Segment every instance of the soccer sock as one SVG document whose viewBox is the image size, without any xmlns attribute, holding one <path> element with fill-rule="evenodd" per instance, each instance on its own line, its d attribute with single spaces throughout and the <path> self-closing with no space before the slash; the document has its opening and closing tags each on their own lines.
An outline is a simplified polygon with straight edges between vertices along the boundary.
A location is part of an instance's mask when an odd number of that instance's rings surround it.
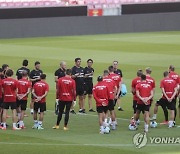
<svg viewBox="0 0 180 154">
<path fill-rule="evenodd" d="M 173 121 L 170 120 L 169 123 L 169 127 L 172 127 L 173 125 Z"/>
<path fill-rule="evenodd" d="M 16 114 L 18 115 L 18 119 L 19 121 L 21 117 L 21 113 Z"/>
<path fill-rule="evenodd" d="M 2 123 L 3 127 L 6 128 L 6 123 Z"/>
<path fill-rule="evenodd" d="M 157 114 L 154 114 L 153 117 L 153 119 L 156 119 L 157 118 Z"/>
<path fill-rule="evenodd" d="M 16 123 L 13 123 L 13 128 L 17 127 L 16 126 Z"/>
<path fill-rule="evenodd" d="M 107 118 L 106 119 L 105 117 L 104 122 L 107 123 Z"/>
<path fill-rule="evenodd" d="M 32 109 L 30 109 L 30 112 L 33 113 L 35 111 Z"/>
<path fill-rule="evenodd" d="M 112 119 L 110 117 L 109 119 L 109 124 L 113 123 L 112 122 Z"/>
<path fill-rule="evenodd" d="M 41 127 L 42 125 L 42 121 L 38 121 L 38 123 Z"/>
<path fill-rule="evenodd" d="M 104 126 L 100 126 L 101 131 L 105 130 L 104 129 Z"/>
<path fill-rule="evenodd" d="M 38 125 L 38 121 L 36 120 L 34 120 L 34 125 Z"/>
<path fill-rule="evenodd" d="M 24 124 L 23 121 L 20 121 L 19 123 L 21 128 Z"/>
<path fill-rule="evenodd" d="M 147 130 L 148 132 L 148 129 L 149 125 L 145 123 L 144 127 L 146 132 Z"/>
</svg>

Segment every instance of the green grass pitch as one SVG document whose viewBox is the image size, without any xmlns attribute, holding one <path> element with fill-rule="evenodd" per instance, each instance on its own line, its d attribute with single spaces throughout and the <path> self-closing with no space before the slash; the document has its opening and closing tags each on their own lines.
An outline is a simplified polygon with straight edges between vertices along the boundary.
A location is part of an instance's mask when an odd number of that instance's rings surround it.
<svg viewBox="0 0 180 154">
<path fill-rule="evenodd" d="M 170 154 L 180 153 L 180 145 L 153 145 L 148 143 L 147 146 L 141 149 L 136 149 L 132 142 L 132 139 L 135 134 L 143 131 L 143 122 L 137 131 L 128 131 L 129 120 L 132 115 L 132 96 L 130 93 L 130 88 L 131 80 L 136 76 L 136 72 L 139 68 L 144 69 L 149 66 L 153 70 L 152 75 L 156 80 L 156 89 L 155 100 L 161 97 L 161 92 L 159 88 L 159 83 L 162 78 L 162 72 L 166 70 L 171 63 L 176 66 L 176 72 L 180 73 L 180 32 L 174 32 L 135 33 L 134 33 L 123 34 L 101 35 L 86 36 L 64 37 L 33 38 L 25 39 L 18 39 L 0 40 L 0 64 L 7 63 L 14 70 L 21 66 L 22 60 L 26 57 L 29 61 L 29 66 L 32 70 L 35 61 L 38 60 L 41 62 L 41 68 L 47 75 L 47 81 L 50 86 L 50 91 L 47 100 L 47 108 L 48 110 L 45 115 L 44 124 L 45 130 L 41 131 L 31 129 L 33 122 L 31 115 L 27 118 L 25 118 L 25 122 L 27 129 L 20 131 L 13 131 L 9 128 L 5 131 L 0 130 L 0 153 L 4 154 L 9 153 L 16 154 L 34 154 L 38 153 L 49 154 L 49 153 L 76 154 L 86 153 L 87 154 L 113 153 L 118 154 L 124 153 L 128 154 L 133 153 L 143 154 L 150 153 L 172 153 Z M 96 84 L 96 79 L 98 75 L 101 75 L 104 69 L 111 65 L 113 60 L 118 60 L 124 76 L 124 81 L 127 85 L 128 89 L 128 93 L 122 100 L 122 106 L 125 111 L 123 112 L 116 111 L 119 125 L 116 131 L 111 132 L 109 135 L 99 135 L 99 129 L 97 115 L 88 113 L 88 115 L 71 115 L 69 126 L 70 130 L 66 132 L 61 129 L 59 130 L 51 130 L 56 121 L 56 117 L 53 112 L 55 99 L 55 93 L 54 72 L 59 66 L 59 62 L 64 59 L 67 63 L 69 69 L 74 65 L 74 58 L 81 57 L 82 59 L 82 66 L 86 66 L 86 60 L 91 57 L 94 61 L 95 74 L 94 81 Z M 180 129 L 177 128 L 169 129 L 165 126 L 158 126 L 158 129 L 151 129 L 147 136 L 161 136 L 180 137 Z M 159 109 L 158 122 L 160 122 L 164 120 L 161 109 Z M 180 120 L 177 116 L 177 124 L 180 125 Z M 88 110 L 87 100 L 86 102 L 86 110 Z M 8 123 L 11 124 L 11 119 L 8 119 Z M 78 105 L 76 105 L 76 111 L 78 111 Z"/>
</svg>

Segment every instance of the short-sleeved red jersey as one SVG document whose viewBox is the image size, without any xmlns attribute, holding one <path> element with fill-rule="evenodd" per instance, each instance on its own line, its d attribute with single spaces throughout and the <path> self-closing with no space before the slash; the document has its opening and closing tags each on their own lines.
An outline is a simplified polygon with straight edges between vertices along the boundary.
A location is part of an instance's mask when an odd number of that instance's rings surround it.
<svg viewBox="0 0 180 154">
<path fill-rule="evenodd" d="M 171 71 L 169 74 L 169 78 L 170 78 L 176 81 L 177 84 L 179 84 L 180 77 L 179 76 L 176 72 Z"/>
<path fill-rule="evenodd" d="M 114 73 L 110 73 L 109 75 L 109 79 L 110 78 L 115 81 L 117 88 L 119 88 L 119 84 L 121 81 L 121 76 L 119 76 L 119 75 Z"/>
<path fill-rule="evenodd" d="M 66 77 L 59 78 L 58 83 L 58 97 L 60 101 L 69 101 L 67 102 L 71 101 L 76 100 L 76 84 L 74 80 L 70 77 L 64 76 Z"/>
<path fill-rule="evenodd" d="M 147 75 L 146 76 L 146 80 L 148 83 L 148 85 L 149 83 L 154 90 L 155 87 L 155 81 L 151 76 Z"/>
<path fill-rule="evenodd" d="M 115 95 L 114 94 L 116 85 L 115 81 L 108 77 L 104 77 L 103 80 L 107 85 L 109 90 L 109 98 L 110 100 L 114 100 L 115 99 Z"/>
<path fill-rule="evenodd" d="M 0 79 L 0 99 L 2 99 L 2 79 Z"/>
<path fill-rule="evenodd" d="M 141 82 L 141 78 L 139 77 L 137 77 L 133 79 L 131 85 L 132 89 L 136 90 L 136 86 L 137 84 Z M 136 96 L 136 91 L 133 93 L 133 100 L 137 101 L 138 99 L 137 94 Z"/>
<path fill-rule="evenodd" d="M 28 79 L 24 78 L 23 78 L 19 80 L 18 79 L 17 84 L 18 94 L 26 94 L 27 93 L 29 88 L 31 88 L 32 84 L 31 83 Z M 26 96 L 21 100 L 27 100 L 28 96 Z"/>
<path fill-rule="evenodd" d="M 5 103 L 12 102 L 16 102 L 16 96 L 17 84 L 17 80 L 16 80 L 12 78 L 5 78 L 2 82 L 2 88 L 4 93 L 3 98 L 4 96 L 4 101 Z"/>
<path fill-rule="evenodd" d="M 146 81 L 142 81 L 136 85 L 136 91 L 139 91 L 139 95 L 143 98 L 149 97 L 151 94 L 151 92 L 153 89 L 150 84 Z M 137 103 L 140 104 L 144 104 L 142 101 L 142 99 L 141 101 L 139 97 Z M 146 103 L 150 104 L 150 100 Z"/>
<path fill-rule="evenodd" d="M 164 90 L 166 94 L 168 97 L 169 98 L 171 98 L 175 91 L 175 89 L 177 86 L 177 85 L 176 81 L 171 78 L 167 77 L 168 78 L 165 78 L 161 81 L 160 86 L 160 88 L 164 88 Z M 163 98 L 166 99 L 166 98 L 163 94 Z"/>
<path fill-rule="evenodd" d="M 49 86 L 46 82 L 41 80 L 41 81 L 36 82 L 33 87 L 34 92 L 36 95 L 37 96 L 41 97 L 42 96 L 47 92 L 49 91 Z M 46 101 L 46 97 L 42 98 L 39 102 L 40 103 L 45 103 Z"/>
<path fill-rule="evenodd" d="M 93 91 L 93 95 L 96 102 L 96 106 L 108 106 L 109 94 L 107 83 L 103 82 L 105 81 L 101 81 L 99 82 L 94 86 Z"/>
</svg>

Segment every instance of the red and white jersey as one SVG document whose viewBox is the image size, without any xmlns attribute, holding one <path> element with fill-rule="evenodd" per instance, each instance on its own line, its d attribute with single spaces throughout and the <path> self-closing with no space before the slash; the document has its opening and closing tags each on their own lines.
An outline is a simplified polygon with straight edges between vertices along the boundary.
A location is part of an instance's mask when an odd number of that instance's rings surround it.
<svg viewBox="0 0 180 154">
<path fill-rule="evenodd" d="M 103 81 L 99 82 L 94 86 L 93 91 L 93 95 L 96 102 L 96 106 L 108 106 L 109 94 L 108 88 L 107 84 Z"/>
<path fill-rule="evenodd" d="M 169 78 L 170 78 L 176 81 L 177 84 L 180 84 L 179 80 L 180 82 L 180 78 L 178 74 L 172 71 L 170 72 L 169 73 Z"/>
<path fill-rule="evenodd" d="M 164 90 L 166 94 L 168 97 L 169 98 L 171 98 L 173 95 L 175 91 L 175 89 L 177 86 L 177 85 L 176 81 L 171 78 L 167 77 L 168 78 L 165 78 L 161 81 L 160 86 L 160 88 L 164 88 Z M 166 99 L 166 98 L 163 93 L 163 98 Z"/>
<path fill-rule="evenodd" d="M 36 82 L 33 87 L 34 92 L 36 95 L 36 96 L 40 97 L 44 95 L 45 93 L 49 91 L 49 86 L 46 82 L 41 80 L 41 81 Z M 39 102 L 41 103 L 45 103 L 46 101 L 46 97 L 42 98 Z"/>
<path fill-rule="evenodd" d="M 104 77 L 103 80 L 107 85 L 109 90 L 109 98 L 110 100 L 114 100 L 115 98 L 115 90 L 117 86 L 116 85 L 115 81 L 108 77 Z"/>
<path fill-rule="evenodd" d="M 139 83 L 136 85 L 136 92 L 139 91 L 139 95 L 143 98 L 149 97 L 151 95 L 151 91 L 153 90 L 152 86 L 146 81 L 143 81 Z M 139 97 L 137 103 L 140 104 L 144 104 L 140 98 Z M 148 104 L 150 104 L 150 100 L 149 99 Z"/>
<path fill-rule="evenodd" d="M 147 75 L 146 76 L 146 80 L 148 83 L 148 85 L 149 83 L 154 90 L 155 87 L 155 81 L 151 76 Z"/>
<path fill-rule="evenodd" d="M 17 86 L 18 92 L 16 93 L 21 94 L 23 95 L 27 93 L 29 88 L 31 88 L 32 84 L 31 83 L 28 79 L 24 78 L 21 79 L 17 81 Z M 28 96 L 26 96 L 21 100 L 27 100 Z"/>
<path fill-rule="evenodd" d="M 109 75 L 109 79 L 110 78 L 115 81 L 117 88 L 119 88 L 119 84 L 121 81 L 121 76 L 119 76 L 119 75 L 114 73 L 110 73 Z"/>
<path fill-rule="evenodd" d="M 141 82 L 141 78 L 139 77 L 137 77 L 133 79 L 131 84 L 131 88 L 135 90 L 136 90 L 136 86 L 137 84 Z M 133 100 L 137 101 L 138 99 L 137 94 L 136 96 L 136 91 L 133 93 Z"/>
<path fill-rule="evenodd" d="M 0 99 L 2 99 L 2 79 L 0 79 Z"/>
<path fill-rule="evenodd" d="M 60 101 L 71 101 L 76 100 L 76 84 L 74 80 L 70 77 L 65 77 L 67 76 L 60 78 L 59 77 L 58 84 L 58 97 Z"/>
<path fill-rule="evenodd" d="M 16 80 L 12 78 L 7 78 L 3 80 L 2 83 L 2 88 L 4 93 L 3 98 L 4 96 L 4 100 L 5 104 L 7 102 L 15 102 L 16 104 L 16 96 L 17 84 L 17 80 Z"/>
</svg>

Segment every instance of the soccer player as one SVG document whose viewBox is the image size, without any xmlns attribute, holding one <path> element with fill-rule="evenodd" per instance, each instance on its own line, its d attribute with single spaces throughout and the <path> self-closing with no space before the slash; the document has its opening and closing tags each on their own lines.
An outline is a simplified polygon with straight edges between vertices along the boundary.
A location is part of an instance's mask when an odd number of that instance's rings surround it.
<svg viewBox="0 0 180 154">
<path fill-rule="evenodd" d="M 111 117 L 109 121 L 110 125 L 112 122 L 112 130 L 115 130 L 116 128 L 116 116 L 114 108 L 114 102 L 115 96 L 117 92 L 117 87 L 115 81 L 113 80 L 109 77 L 109 73 L 108 70 L 104 70 L 103 79 L 103 80 L 107 85 L 109 93 L 108 108 L 109 112 L 110 110 Z M 107 123 L 108 112 L 107 111 L 106 116 L 104 122 Z"/>
<path fill-rule="evenodd" d="M 22 78 L 22 72 L 25 70 L 27 73 L 29 77 L 30 71 L 28 68 L 28 60 L 24 59 L 26 60 L 23 60 L 22 65 L 22 67 L 17 70 L 16 75 L 18 80 Z"/>
<path fill-rule="evenodd" d="M 30 81 L 32 82 L 32 86 L 34 86 L 35 83 L 39 81 L 40 81 L 40 77 L 43 72 L 40 68 L 40 63 L 41 62 L 37 61 L 35 63 L 35 69 L 33 69 L 30 73 Z M 34 99 L 32 94 L 31 98 L 30 109 L 31 114 L 33 114 L 34 110 L 33 112 L 34 104 Z"/>
<path fill-rule="evenodd" d="M 115 105 L 116 103 L 120 97 L 121 93 L 121 85 L 122 83 L 121 76 L 119 76 L 119 75 L 114 73 L 114 69 L 113 66 L 109 66 L 108 70 L 109 72 L 109 78 L 110 78 L 115 81 L 117 88 L 118 89 L 117 92 L 115 100 Z M 119 111 L 123 111 L 121 107 L 121 110 L 119 106 L 118 109 Z"/>
<path fill-rule="evenodd" d="M 131 87 L 131 91 L 133 95 L 133 107 L 134 113 L 133 117 L 135 117 L 136 113 L 136 109 L 138 98 L 136 94 L 136 85 L 141 82 L 141 76 L 143 73 L 143 72 L 140 68 L 137 72 L 137 77 L 132 80 Z M 139 118 L 140 117 L 137 117 L 137 121 Z"/>
<path fill-rule="evenodd" d="M 12 117 L 13 125 L 12 129 L 15 130 L 20 130 L 20 128 L 17 128 L 16 123 L 17 122 L 16 117 L 17 112 L 16 111 L 17 106 L 16 101 L 17 84 L 17 80 L 16 80 L 12 78 L 13 74 L 13 70 L 9 69 L 6 72 L 6 76 L 7 78 L 2 81 L 2 87 L 4 100 L 3 101 L 3 124 L 2 122 L 3 126 L 2 129 L 5 130 L 6 130 L 6 121 L 8 109 L 11 107 L 12 113 Z"/>
<path fill-rule="evenodd" d="M 166 70 L 164 73 L 164 79 L 161 81 L 160 86 L 161 90 L 162 88 L 162 94 L 163 94 L 162 98 L 158 101 L 157 102 L 155 106 L 154 111 L 153 119 L 156 120 L 157 116 L 156 117 L 157 113 L 159 104 L 161 106 L 163 107 L 161 108 L 168 108 L 170 110 L 170 114 L 169 127 L 170 128 L 174 126 L 174 121 L 175 113 L 174 115 L 175 109 L 176 100 L 177 90 L 178 86 L 177 85 L 176 81 L 175 81 L 169 77 L 169 74 Z M 165 113 L 165 120 L 168 121 L 168 112 L 166 113 L 165 111 L 164 115 Z"/>
<path fill-rule="evenodd" d="M 87 62 L 87 68 L 86 66 L 84 70 L 85 76 L 85 80 L 84 78 L 85 82 L 85 98 L 83 99 L 86 99 L 86 95 L 88 95 L 89 113 L 90 112 L 96 112 L 93 110 L 92 101 L 92 95 L 93 83 L 93 79 L 94 69 L 92 68 L 93 62 L 93 60 L 92 59 L 88 59 Z"/>
<path fill-rule="evenodd" d="M 59 109 L 58 104 L 59 103 L 58 94 L 57 87 L 58 79 L 65 76 L 66 64 L 66 62 L 62 61 L 60 63 L 60 68 L 55 71 L 54 75 L 55 75 L 56 89 L 56 95 L 55 110 L 55 114 L 58 115 L 58 107 Z"/>
<path fill-rule="evenodd" d="M 24 117 L 25 111 L 27 107 L 27 102 L 28 94 L 30 93 L 31 87 L 31 83 L 28 79 L 28 72 L 25 70 L 24 69 L 21 73 L 21 79 L 18 80 L 17 87 L 17 108 L 18 114 L 19 126 L 22 130 L 23 129 L 25 128 L 23 120 L 24 120 Z"/>
<path fill-rule="evenodd" d="M 114 73 L 119 75 L 121 78 L 121 83 L 123 80 L 123 75 L 121 70 L 119 69 L 118 68 L 118 61 L 114 60 L 116 61 L 113 61 L 113 65 Z M 117 100 L 116 100 L 118 107 L 119 112 L 120 111 L 125 111 L 121 108 L 120 104 L 121 106 L 120 96 L 119 95 Z M 121 95 L 121 94 L 120 93 L 120 95 Z"/>
<path fill-rule="evenodd" d="M 71 73 L 72 73 L 71 69 L 67 69 L 66 72 L 66 76 L 61 78 L 59 78 L 57 86 L 59 102 L 59 111 L 57 119 L 57 123 L 56 124 L 53 128 L 54 129 L 59 129 L 59 125 L 62 118 L 62 114 L 63 114 L 65 108 L 65 113 L 64 126 L 64 130 L 68 130 L 68 127 L 67 127 L 69 119 L 69 114 L 71 106 L 73 101 L 76 101 L 76 86 L 75 82 L 71 77 Z"/>
<path fill-rule="evenodd" d="M 36 82 L 33 87 L 32 92 L 32 93 L 34 97 L 34 126 L 31 128 L 41 130 L 45 129 L 42 127 L 42 123 L 44 118 L 44 113 L 46 110 L 46 97 L 48 93 L 49 89 L 49 85 L 47 84 L 45 80 L 46 80 L 46 74 L 41 74 L 40 77 L 40 81 Z M 39 122 L 37 119 L 37 115 L 39 109 L 40 111 Z"/>
<path fill-rule="evenodd" d="M 4 76 L 1 78 L 5 79 L 6 77 L 6 72 L 9 68 L 9 65 L 7 64 L 3 64 L 2 67 Z"/>
<path fill-rule="evenodd" d="M 142 74 L 144 75 L 141 75 L 141 82 L 136 85 L 136 94 L 138 98 L 136 111 L 136 115 L 138 118 L 141 111 L 144 112 L 144 123 L 145 121 L 144 130 L 146 134 L 148 132 L 149 122 L 149 115 L 150 103 L 151 103 L 150 101 L 153 97 L 153 87 L 151 87 L 151 86 L 146 80 L 146 75 Z M 133 119 L 137 119 L 136 117 Z"/>
<path fill-rule="evenodd" d="M 176 82 L 178 85 L 178 90 L 179 88 L 179 77 L 180 79 L 179 75 L 175 72 L 175 67 L 172 65 L 170 65 L 169 68 L 169 77 L 176 81 Z M 175 107 L 175 118 L 176 120 L 177 111 L 176 104 Z M 175 98 L 176 102 L 177 100 L 178 93 Z M 180 112 L 180 103 L 178 109 L 179 107 L 179 114 Z M 175 120 L 174 119 L 174 121 L 175 121 Z"/>
<path fill-rule="evenodd" d="M 103 134 L 105 133 L 105 129 L 106 125 L 104 121 L 105 117 L 105 113 L 107 112 L 108 108 L 109 93 L 107 85 L 107 83 L 103 82 L 103 77 L 101 76 L 100 75 L 97 79 L 98 83 L 94 86 L 93 91 L 93 95 L 96 102 L 96 108 L 98 113 L 99 121 L 100 129 L 100 133 Z"/>
<path fill-rule="evenodd" d="M 85 68 L 81 67 L 81 58 L 76 58 L 75 61 L 75 65 L 72 69 L 72 78 L 75 80 L 76 84 L 76 95 L 79 96 L 79 113 L 85 113 L 85 103 L 84 99 L 85 89 L 84 74 L 84 69 Z M 73 107 L 71 110 L 71 113 L 75 114 L 73 113 L 75 113 Z"/>
</svg>

